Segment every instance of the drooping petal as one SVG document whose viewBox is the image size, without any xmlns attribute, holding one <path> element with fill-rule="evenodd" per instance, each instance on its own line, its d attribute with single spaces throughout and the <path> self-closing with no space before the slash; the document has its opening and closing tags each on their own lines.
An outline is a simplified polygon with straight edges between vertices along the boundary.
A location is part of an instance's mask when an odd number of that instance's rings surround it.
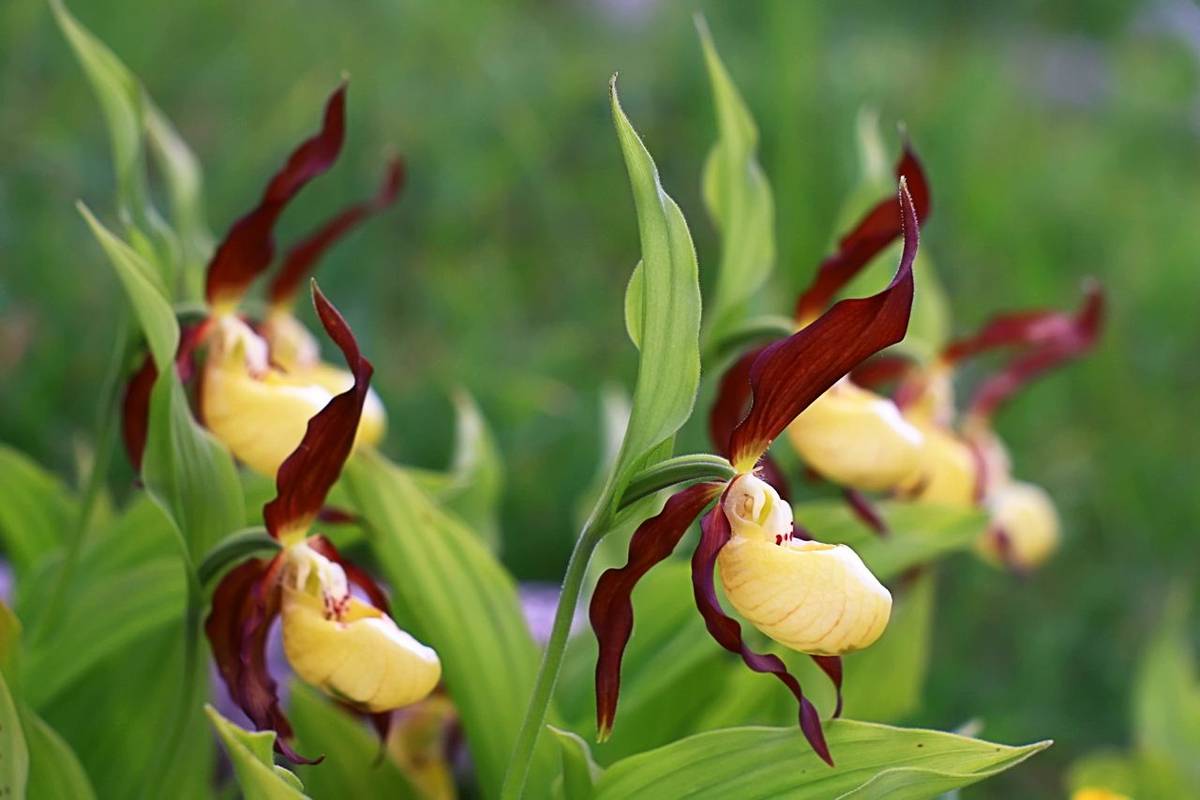
<svg viewBox="0 0 1200 800">
<path fill-rule="evenodd" d="M 309 422 L 303 439 L 298 447 L 281 465 L 276 478 L 277 496 L 264 507 L 264 518 L 269 532 L 275 536 L 303 534 L 321 510 L 328 492 L 336 481 L 353 446 L 373 370 L 371 363 L 363 356 L 346 321 L 321 293 L 314 282 L 312 291 L 314 304 L 326 332 L 341 350 L 356 380 L 350 389 L 335 397 Z"/>
<path fill-rule="evenodd" d="M 274 730 L 277 734 L 275 749 L 294 763 L 317 763 L 321 759 L 311 760 L 298 755 L 288 741 L 292 736 L 292 728 L 279 703 L 276 683 L 267 670 L 266 645 L 271 626 L 280 610 L 280 596 L 277 581 L 280 561 L 278 557 L 269 561 L 254 559 L 245 562 L 229 572 L 215 590 L 210 613 L 205 623 L 205 630 L 219 671 L 233 701 L 245 712 L 258 730 Z"/>
<path fill-rule="evenodd" d="M 688 487 L 672 496 L 659 514 L 648 519 L 639 526 L 631 539 L 627 563 L 623 567 L 608 569 L 598 581 L 590 603 L 589 616 L 599 647 L 595 678 L 596 682 L 597 726 L 601 739 L 607 738 L 614 720 L 619 696 L 621 659 L 633 630 L 633 610 L 631 595 L 636 584 L 651 568 L 668 557 L 702 510 L 720 494 L 724 484 L 702 483 Z"/>
<path fill-rule="evenodd" d="M 889 197 L 882 200 L 867 213 L 850 232 L 839 241 L 838 250 L 822 262 L 812 283 L 798 299 L 796 310 L 796 318 L 804 323 L 820 314 L 826 308 L 838 291 L 848 284 L 871 260 L 902 234 L 901 216 L 898 212 L 896 198 Z M 930 193 L 924 172 L 918 159 L 910 144 L 906 142 L 901 157 L 896 166 L 896 177 L 907 180 L 919 225 L 923 225 L 930 211 Z"/>
<path fill-rule="evenodd" d="M 756 462 L 772 441 L 814 400 L 866 358 L 902 339 L 906 332 L 912 305 L 914 286 L 912 268 L 918 245 L 917 219 L 912 199 L 902 179 L 900 191 L 900 208 L 903 215 L 904 246 L 898 270 L 888 287 L 874 296 L 841 301 L 799 332 L 764 349 L 752 365 L 750 373 L 753 401 L 750 412 L 734 430 L 730 437 L 732 461 L 739 471 L 745 471 Z"/>
<path fill-rule="evenodd" d="M 851 371 L 851 380 L 857 385 L 868 390 L 879 391 L 887 384 L 900 381 L 914 368 L 914 362 L 908 358 L 900 355 L 882 355 L 877 357 L 867 360 Z"/>
<path fill-rule="evenodd" d="M 268 298 L 271 305 L 285 305 L 291 302 L 303 279 L 328 248 L 370 216 L 385 209 L 394 202 L 403 184 L 405 176 L 403 159 L 395 158 L 388 163 L 384 179 L 375 196 L 369 200 L 353 204 L 325 222 L 311 234 L 300 241 L 288 251 L 279 270 L 269 286 Z"/>
<path fill-rule="evenodd" d="M 304 185 L 330 168 L 338 156 L 344 139 L 345 84 L 337 88 L 326 104 L 321 130 L 294 150 L 281 170 L 273 176 L 257 206 L 234 223 L 219 246 L 209 265 L 206 282 L 206 298 L 210 306 L 223 310 L 233 308 L 255 278 L 268 267 L 274 255 L 274 225 L 286 206 Z"/>
<path fill-rule="evenodd" d="M 840 656 L 814 655 L 809 656 L 829 678 L 835 687 L 836 695 L 836 705 L 832 716 L 836 718 L 841 716 L 843 705 L 843 696 L 842 692 L 843 682 L 843 664 Z"/>
<path fill-rule="evenodd" d="M 1043 341 L 1039 345 L 1016 357 L 1007 365 L 980 385 L 971 401 L 969 412 L 972 417 L 985 418 L 992 416 L 998 407 L 1038 376 L 1084 354 L 1095 346 L 1104 325 L 1105 313 L 1105 295 L 1099 283 L 1092 281 L 1085 286 L 1083 304 L 1068 326 L 1061 326 L 1056 335 Z"/>
<path fill-rule="evenodd" d="M 804 695 L 799 683 L 779 657 L 773 654 L 760 654 L 750 649 L 743 640 L 739 623 L 724 613 L 717 597 L 714 580 L 715 565 L 720 551 L 731 538 L 730 524 L 719 504 L 703 519 L 701 540 L 692 558 L 692 575 L 695 600 L 709 632 L 722 647 L 741 656 L 745 664 L 754 671 L 774 675 L 792 692 L 799 705 L 799 725 L 814 751 L 832 767 L 833 762 L 822 730 L 818 711 Z"/>
<path fill-rule="evenodd" d="M 750 375 L 753 364 L 766 347 L 761 347 L 747 353 L 741 357 L 722 375 L 709 416 L 709 433 L 713 445 L 721 455 L 730 456 L 730 440 L 733 432 L 744 418 L 751 402 L 751 390 Z"/>
<path fill-rule="evenodd" d="M 953 363 L 999 348 L 1036 345 L 1068 335 L 1075 324 L 1070 314 L 1061 311 L 1037 309 L 997 315 L 990 319 L 974 334 L 957 340 L 948 345 L 943 352 L 943 358 L 947 361 Z"/>
</svg>

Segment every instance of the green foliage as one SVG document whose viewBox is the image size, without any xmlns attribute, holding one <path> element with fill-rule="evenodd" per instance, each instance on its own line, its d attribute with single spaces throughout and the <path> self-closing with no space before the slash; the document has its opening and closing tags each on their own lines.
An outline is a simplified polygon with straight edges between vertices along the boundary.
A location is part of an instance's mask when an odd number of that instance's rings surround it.
<svg viewBox="0 0 1200 800">
<path fill-rule="evenodd" d="M 556 795 L 564 800 L 589 800 L 593 796 L 595 785 L 604 772 L 592 759 L 587 743 L 579 736 L 568 731 L 549 726 L 549 731 L 555 735 L 561 748 L 562 760 L 562 772 L 560 790 Z"/>
<path fill-rule="evenodd" d="M 0 677 L 0 794 L 21 797 L 25 796 L 29 770 L 29 751 L 16 704 L 4 679 Z"/>
<path fill-rule="evenodd" d="M 235 725 L 209 705 L 205 710 L 231 761 L 244 797 L 248 800 L 287 800 L 306 797 L 300 780 L 291 772 L 274 764 L 273 749 L 276 736 L 273 732 L 248 732 Z"/>
<path fill-rule="evenodd" d="M 29 752 L 29 769 L 26 796 L 40 800 L 91 800 L 96 796 L 87 776 L 71 748 L 51 727 L 31 711 L 26 710 L 21 713 L 22 726 Z"/>
<path fill-rule="evenodd" d="M 607 769 L 596 790 L 597 799 L 645 796 L 708 798 L 730 797 L 759 798 L 859 798 L 884 797 L 911 800 L 932 798 L 1007 770 L 1050 746 L 1051 742 L 1009 747 L 945 733 L 897 728 L 838 719 L 826 724 L 826 737 L 837 766 L 829 768 L 809 749 L 798 729 L 746 728 L 707 732 L 618 762 Z"/>
<path fill-rule="evenodd" d="M 0 445 L 0 537 L 3 543 L 3 552 L 19 575 L 28 574 L 41 558 L 54 549 L 62 541 L 65 532 L 74 521 L 75 500 L 61 481 L 21 453 L 11 448 Z"/>
</svg>

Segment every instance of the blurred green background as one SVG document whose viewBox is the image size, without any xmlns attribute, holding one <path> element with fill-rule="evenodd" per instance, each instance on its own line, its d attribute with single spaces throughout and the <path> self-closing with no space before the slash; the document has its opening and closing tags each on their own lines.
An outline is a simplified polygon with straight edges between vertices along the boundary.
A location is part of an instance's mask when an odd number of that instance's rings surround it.
<svg viewBox="0 0 1200 800">
<path fill-rule="evenodd" d="M 699 5 L 762 130 L 762 161 L 776 191 L 779 259 L 768 305 L 784 311 L 828 246 L 839 206 L 856 181 L 854 116 L 863 103 L 907 124 L 933 182 L 936 209 L 923 240 L 950 292 L 958 330 L 969 329 L 998 308 L 1074 304 L 1082 276 L 1099 275 L 1111 291 L 1111 326 L 1099 352 L 1023 395 L 1000 420 L 1021 476 L 1050 487 L 1064 515 L 1068 539 L 1057 558 L 1032 579 L 1015 580 L 961 555 L 943 569 L 928 706 L 912 723 L 949 729 L 979 717 L 989 738 L 1013 743 L 1053 737 L 1058 745 L 1019 770 L 969 791 L 975 797 L 1055 796 L 1063 766 L 1089 749 L 1128 740 L 1128 685 L 1132 664 L 1171 581 L 1197 577 L 1200 354 L 1200 10 L 1188 2 L 816 4 L 781 1 Z M 341 165 L 301 197 L 281 227 L 281 242 L 372 187 L 389 147 L 408 157 L 411 179 L 398 208 L 351 237 L 323 264 L 321 283 L 359 330 L 392 416 L 388 452 L 409 464 L 442 466 L 454 435 L 448 392 L 460 385 L 475 394 L 507 458 L 504 561 L 524 580 L 559 577 L 574 534 L 576 503 L 597 466 L 599 394 L 605 382 L 629 382 L 635 359 L 623 330 L 622 294 L 638 248 L 631 198 L 609 117 L 605 82 L 619 69 L 623 101 L 691 224 L 704 278 L 716 263 L 716 241 L 699 199 L 700 167 L 715 133 L 708 85 L 690 15 L 697 4 L 637 0 L 378 2 L 73 0 L 74 13 L 125 60 L 188 139 L 206 167 L 209 221 L 219 234 L 250 204 L 289 148 L 316 126 L 321 102 L 345 70 L 351 77 L 348 141 Z M 111 216 L 112 180 L 106 132 L 90 88 L 41 1 L 7 0 L 0 16 L 0 437 L 69 475 L 86 447 L 121 294 L 110 270 L 73 208 L 76 197 Z M 692 424 L 681 449 L 704 448 L 702 425 Z"/>
</svg>

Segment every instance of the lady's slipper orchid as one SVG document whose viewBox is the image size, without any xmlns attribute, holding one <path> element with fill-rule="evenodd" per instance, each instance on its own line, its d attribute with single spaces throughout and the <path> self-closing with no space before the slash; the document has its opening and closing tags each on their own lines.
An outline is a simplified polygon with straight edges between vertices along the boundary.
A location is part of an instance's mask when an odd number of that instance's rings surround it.
<svg viewBox="0 0 1200 800">
<path fill-rule="evenodd" d="M 376 198 L 345 209 L 288 251 L 270 289 L 270 312 L 260 325 L 246 320 L 237 310 L 249 286 L 271 265 L 275 250 L 273 229 L 285 207 L 309 181 L 330 169 L 339 154 L 344 137 L 345 86 L 339 87 L 327 102 L 321 130 L 294 150 L 281 170 L 272 177 L 257 206 L 233 224 L 208 265 L 206 282 L 207 318 L 184 329 L 176 365 L 184 381 L 199 372 L 198 415 L 219 440 L 253 470 L 272 477 L 303 437 L 308 420 L 336 395 L 348 390 L 355 383 L 352 374 L 320 361 L 317 342 L 290 313 L 291 300 L 306 273 L 330 245 L 365 218 L 393 203 L 403 181 L 402 163 L 392 161 Z M 144 446 L 150 395 L 157 372 L 148 358 L 128 386 L 125 401 L 125 441 L 132 462 L 139 467 Z M 356 442 L 373 445 L 382 439 L 386 423 L 383 405 L 373 390 L 368 393 Z M 197 371 L 195 353 L 203 346 L 206 350 L 203 368 Z"/>
<path fill-rule="evenodd" d="M 308 533 L 353 447 L 373 368 L 361 352 L 346 322 L 313 285 L 313 299 L 322 324 L 343 353 L 353 376 L 353 386 L 332 398 L 309 422 L 299 447 L 281 464 L 276 480 L 277 496 L 263 508 L 267 530 L 283 547 L 271 560 L 251 559 L 229 572 L 217 587 L 205 628 L 216 660 L 232 698 L 259 728 L 277 731 L 276 748 L 293 761 L 304 761 L 287 742 L 292 730 L 278 703 L 275 680 L 266 671 L 265 641 L 275 618 L 281 616 L 284 651 L 296 675 L 340 702 L 366 714 L 383 714 L 426 698 L 438 684 L 442 670 L 436 653 L 399 628 L 389 616 L 386 596 L 366 574 L 343 559 L 328 539 Z M 351 593 L 352 586 L 365 593 L 366 601 Z"/>
<path fill-rule="evenodd" d="M 695 601 L 711 635 L 725 648 L 740 655 L 750 669 L 777 676 L 797 698 L 801 730 L 819 757 L 832 764 L 817 711 L 778 655 L 755 653 L 743 640 L 740 624 L 722 610 L 714 584 L 714 572 L 719 566 L 728 599 L 749 622 L 782 645 L 811 655 L 838 687 L 840 712 L 841 654 L 866 647 L 877 639 L 887 624 L 892 597 L 849 547 L 796 539 L 790 505 L 755 472 L 770 445 L 799 414 L 863 360 L 904 337 L 911 309 L 914 287 L 912 269 L 917 247 L 918 225 L 913 200 L 901 178 L 899 208 L 903 220 L 904 248 L 898 272 L 887 288 L 875 296 L 840 302 L 789 338 L 761 350 L 743 374 L 752 400 L 749 412 L 724 437 L 736 476 L 727 483 L 698 483 L 674 494 L 659 514 L 643 522 L 631 539 L 627 564 L 605 572 L 597 583 L 589 613 L 599 644 L 596 683 L 598 728 L 602 738 L 610 734 L 618 701 L 621 659 L 633 627 L 632 592 L 637 581 L 653 566 L 668 557 L 691 525 L 715 499 L 720 501 L 703 518 L 702 535 L 691 562 Z"/>
</svg>

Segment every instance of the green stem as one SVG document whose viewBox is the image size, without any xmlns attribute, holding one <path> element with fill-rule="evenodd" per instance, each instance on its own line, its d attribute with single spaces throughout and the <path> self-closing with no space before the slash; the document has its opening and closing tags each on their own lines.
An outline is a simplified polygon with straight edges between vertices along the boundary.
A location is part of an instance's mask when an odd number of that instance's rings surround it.
<svg viewBox="0 0 1200 800">
<path fill-rule="evenodd" d="M 659 462 L 634 476 L 622 493 L 619 509 L 624 509 L 636 501 L 669 487 L 682 483 L 698 480 L 714 480 L 727 481 L 735 477 L 736 472 L 728 460 L 720 456 L 705 454 L 690 454 L 676 457 Z"/>
<path fill-rule="evenodd" d="M 33 638 L 39 641 L 56 628 L 68 588 L 73 582 L 99 497 L 107 477 L 116 438 L 118 410 L 121 394 L 123 372 L 130 339 L 128 320 L 123 316 L 118 322 L 112 357 L 106 369 L 101 391 L 102 400 L 96 425 L 95 449 L 72 531 L 58 575 Z"/>
</svg>

